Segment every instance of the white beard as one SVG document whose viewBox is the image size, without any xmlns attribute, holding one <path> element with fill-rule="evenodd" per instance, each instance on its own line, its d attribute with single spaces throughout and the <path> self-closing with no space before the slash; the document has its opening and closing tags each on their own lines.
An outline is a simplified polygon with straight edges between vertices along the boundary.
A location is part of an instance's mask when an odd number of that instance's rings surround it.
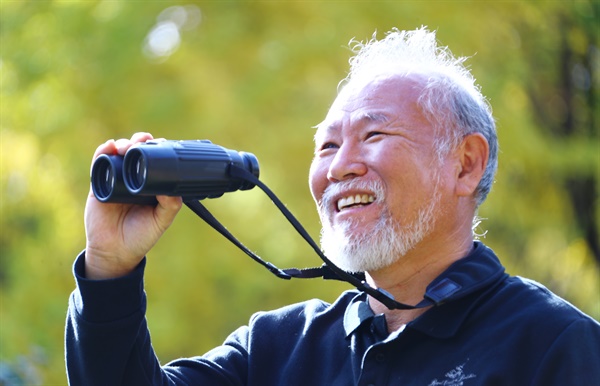
<svg viewBox="0 0 600 386">
<path fill-rule="evenodd" d="M 425 202 L 417 211 L 416 218 L 404 226 L 397 220 L 393 218 L 389 208 L 385 207 L 381 215 L 372 228 L 360 229 L 357 220 L 351 219 L 333 227 L 326 212 L 325 208 L 331 208 L 331 198 L 338 190 L 357 189 L 365 189 L 375 192 L 376 202 L 385 202 L 383 186 L 378 182 L 358 183 L 350 181 L 335 184 L 335 188 L 327 189 L 319 206 L 319 212 L 322 224 L 321 239 L 321 246 L 325 254 L 332 262 L 348 272 L 354 272 L 375 271 L 390 266 L 404 256 L 410 251 L 431 232 L 435 219 L 434 214 L 438 208 L 439 198 L 439 190 L 436 182 L 434 193 L 429 201 Z"/>
</svg>

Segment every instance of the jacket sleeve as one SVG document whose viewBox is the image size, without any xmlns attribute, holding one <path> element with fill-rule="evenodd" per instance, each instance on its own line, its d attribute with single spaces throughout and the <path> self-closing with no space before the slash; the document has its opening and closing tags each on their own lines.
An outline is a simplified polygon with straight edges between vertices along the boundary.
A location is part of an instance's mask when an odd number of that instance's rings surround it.
<svg viewBox="0 0 600 386">
<path fill-rule="evenodd" d="M 84 252 L 78 256 L 74 266 L 74 271 L 77 287 L 70 297 L 66 323 L 65 340 L 66 366 L 70 386 L 119 385 L 179 385 L 200 384 L 223 385 L 241 385 L 245 376 L 245 366 L 247 358 L 245 343 L 246 329 L 242 328 L 231 336 L 237 336 L 235 343 L 225 344 L 206 357 L 198 357 L 176 361 L 166 366 L 161 366 L 153 350 L 145 317 L 146 305 L 146 297 L 143 287 L 143 276 L 145 265 L 145 259 L 129 276 L 107 280 L 89 280 L 84 277 Z"/>
<path fill-rule="evenodd" d="M 582 318 L 573 322 L 560 334 L 546 353 L 533 384 L 538 385 L 588 385 L 597 384 L 600 380 L 600 340 L 600 324 L 590 318 Z"/>
</svg>

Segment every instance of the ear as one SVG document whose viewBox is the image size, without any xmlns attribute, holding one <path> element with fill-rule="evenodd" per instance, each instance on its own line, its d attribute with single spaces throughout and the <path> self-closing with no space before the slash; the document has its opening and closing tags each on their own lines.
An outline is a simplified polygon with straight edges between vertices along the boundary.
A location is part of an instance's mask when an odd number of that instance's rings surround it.
<svg viewBox="0 0 600 386">
<path fill-rule="evenodd" d="M 466 136 L 457 150 L 458 160 L 456 179 L 456 190 L 455 192 L 457 196 L 472 196 L 483 175 L 488 162 L 489 150 L 489 146 L 487 141 L 483 135 L 479 133 L 474 133 Z"/>
</svg>

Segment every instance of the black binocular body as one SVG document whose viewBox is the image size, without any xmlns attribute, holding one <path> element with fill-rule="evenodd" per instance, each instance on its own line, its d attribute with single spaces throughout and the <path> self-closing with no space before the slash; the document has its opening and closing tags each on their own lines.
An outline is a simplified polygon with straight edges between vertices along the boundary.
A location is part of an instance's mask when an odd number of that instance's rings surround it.
<svg viewBox="0 0 600 386">
<path fill-rule="evenodd" d="M 95 159 L 92 167 L 91 178 L 92 191 L 99 201 L 110 203 L 126 203 L 146 205 L 156 205 L 156 195 L 180 196 L 186 199 L 200 200 L 206 198 L 216 198 L 227 192 L 252 189 L 254 184 L 238 178 L 231 177 L 229 171 L 232 165 L 239 167 L 259 178 L 259 166 L 257 158 L 252 154 L 228 149 L 214 144 L 207 140 L 152 140 L 133 145 L 124 156 L 112 155 L 102 155 Z"/>
</svg>

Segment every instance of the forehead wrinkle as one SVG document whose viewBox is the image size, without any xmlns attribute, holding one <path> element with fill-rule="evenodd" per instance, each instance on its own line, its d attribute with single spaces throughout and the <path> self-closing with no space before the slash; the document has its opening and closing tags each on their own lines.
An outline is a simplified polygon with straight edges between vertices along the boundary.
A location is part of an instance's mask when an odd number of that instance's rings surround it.
<svg viewBox="0 0 600 386">
<path fill-rule="evenodd" d="M 338 131 L 340 129 L 340 125 L 338 123 L 334 122 L 327 122 L 327 120 L 321 122 L 315 126 L 316 129 L 314 137 L 315 141 L 318 136 L 322 136 L 324 132 Z"/>
</svg>

